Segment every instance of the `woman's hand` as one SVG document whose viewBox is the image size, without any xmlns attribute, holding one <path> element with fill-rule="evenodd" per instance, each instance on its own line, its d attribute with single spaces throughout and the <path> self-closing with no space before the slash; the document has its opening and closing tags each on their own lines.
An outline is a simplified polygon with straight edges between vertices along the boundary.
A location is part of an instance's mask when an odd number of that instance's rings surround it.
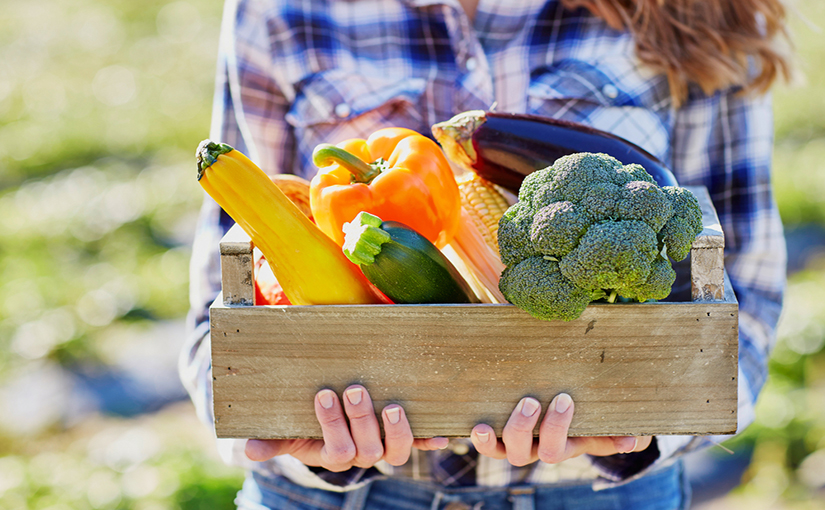
<svg viewBox="0 0 825 510">
<path fill-rule="evenodd" d="M 498 440 L 494 431 L 489 425 L 480 424 L 473 428 L 471 439 L 476 449 L 480 454 L 497 459 L 506 459 L 515 466 L 523 466 L 538 460 L 551 464 L 584 454 L 602 456 L 646 450 L 651 441 L 652 437 L 614 436 L 592 437 L 568 437 L 568 431 L 574 412 L 574 403 L 569 395 L 562 393 L 553 399 L 540 426 L 538 439 L 534 439 L 533 431 L 541 414 L 541 404 L 533 397 L 525 397 L 517 405 L 503 430 L 501 441 Z"/>
<path fill-rule="evenodd" d="M 288 454 L 309 466 L 317 466 L 336 472 L 344 471 L 352 467 L 371 467 L 381 460 L 396 466 L 404 464 L 409 458 L 412 447 L 422 450 L 433 450 L 446 447 L 448 440 L 444 438 L 414 439 L 403 408 L 392 404 L 385 407 L 381 413 L 385 434 L 383 441 L 371 398 L 364 386 L 354 385 L 347 388 L 341 400 L 334 391 L 327 389 L 319 391 L 315 398 L 315 411 L 323 432 L 323 440 L 311 439 L 269 440 L 248 440 L 245 449 L 247 457 L 255 461 L 264 461 L 276 456 Z"/>
</svg>

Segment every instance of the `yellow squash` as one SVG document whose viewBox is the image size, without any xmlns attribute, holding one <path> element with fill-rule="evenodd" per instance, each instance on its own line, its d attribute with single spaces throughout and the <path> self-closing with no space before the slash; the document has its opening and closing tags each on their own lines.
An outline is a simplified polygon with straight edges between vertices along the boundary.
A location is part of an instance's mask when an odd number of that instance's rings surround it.
<svg viewBox="0 0 825 510">
<path fill-rule="evenodd" d="M 198 180 L 204 189 L 243 229 L 262 252 L 290 302 L 295 305 L 342 304 L 369 304 L 387 302 L 374 289 L 357 266 L 350 262 L 336 243 L 326 235 L 295 206 L 262 170 L 244 155 L 230 146 L 205 140 L 199 146 L 196 154 L 198 165 Z"/>
</svg>

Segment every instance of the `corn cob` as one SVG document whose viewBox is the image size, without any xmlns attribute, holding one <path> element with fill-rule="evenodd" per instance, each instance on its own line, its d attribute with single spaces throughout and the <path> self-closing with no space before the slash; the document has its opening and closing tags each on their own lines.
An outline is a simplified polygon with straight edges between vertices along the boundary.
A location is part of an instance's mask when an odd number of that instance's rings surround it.
<svg viewBox="0 0 825 510">
<path fill-rule="evenodd" d="M 313 219 L 310 206 L 309 191 L 310 182 L 303 178 L 290 174 L 276 174 L 269 177 L 276 185 L 292 202 L 299 209 L 311 220 Z"/>
<path fill-rule="evenodd" d="M 465 176 L 461 177 L 458 182 L 462 206 L 467 212 L 484 240 L 498 257 L 499 254 L 497 236 L 499 220 L 510 205 L 506 199 L 492 183 L 469 171 Z"/>
<path fill-rule="evenodd" d="M 456 177 L 462 202 L 459 228 L 453 240 L 442 250 L 468 282 L 483 303 L 502 303 L 506 302 L 498 287 L 498 282 L 504 267 L 500 260 L 497 239 L 498 222 L 511 203 L 498 187 L 471 172 Z"/>
</svg>

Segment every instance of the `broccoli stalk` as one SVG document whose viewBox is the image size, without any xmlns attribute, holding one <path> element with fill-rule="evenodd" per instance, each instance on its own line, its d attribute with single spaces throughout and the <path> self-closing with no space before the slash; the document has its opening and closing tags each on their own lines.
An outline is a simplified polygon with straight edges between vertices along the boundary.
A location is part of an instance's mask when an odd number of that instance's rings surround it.
<svg viewBox="0 0 825 510">
<path fill-rule="evenodd" d="M 500 280 L 500 290 L 509 301 L 541 319 L 570 321 L 579 317 L 589 302 L 606 298 L 608 302 L 632 300 L 640 302 L 663 299 L 669 295 L 676 276 L 670 261 L 662 253 L 677 261 L 687 257 L 693 240 L 702 230 L 701 213 L 697 200 L 687 189 L 676 187 L 659 187 L 651 176 L 639 165 L 624 165 L 607 154 L 579 153 L 559 158 L 551 167 L 531 173 L 522 184 L 517 202 L 500 219 L 498 235 L 501 258 L 507 267 Z"/>
</svg>

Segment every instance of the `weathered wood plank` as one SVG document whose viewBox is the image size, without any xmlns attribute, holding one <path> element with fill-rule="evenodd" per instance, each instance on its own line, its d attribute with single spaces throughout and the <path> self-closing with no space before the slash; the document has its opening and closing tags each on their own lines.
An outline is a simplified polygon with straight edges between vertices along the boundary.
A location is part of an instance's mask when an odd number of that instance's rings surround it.
<svg viewBox="0 0 825 510">
<path fill-rule="evenodd" d="M 576 322 L 538 321 L 512 305 L 429 305 L 273 307 L 225 307 L 216 302 L 212 309 L 213 384 L 217 436 L 221 437 L 289 438 L 321 436 L 312 405 L 314 393 L 324 386 L 340 391 L 356 381 L 368 387 L 378 411 L 391 401 L 404 405 L 416 436 L 466 436 L 475 424 L 484 420 L 500 432 L 515 404 L 525 395 L 533 395 L 546 405 L 558 391 L 570 392 L 577 404 L 571 435 L 658 434 L 724 434 L 736 430 L 737 387 L 738 311 L 736 302 L 591 305 Z"/>
<path fill-rule="evenodd" d="M 704 229 L 696 238 L 692 244 L 690 255 L 691 259 L 691 291 L 693 301 L 714 301 L 723 300 L 725 295 L 724 246 L 724 235 L 717 215 L 706 187 L 688 187 L 697 198 L 702 209 Z"/>
<path fill-rule="evenodd" d="M 691 292 L 693 301 L 716 301 L 724 299 L 725 293 L 724 253 L 722 249 L 716 248 L 693 248 L 691 252 Z"/>
<path fill-rule="evenodd" d="M 239 225 L 234 224 L 220 242 L 222 291 L 225 305 L 241 305 L 250 306 L 254 305 L 254 271 L 253 244 L 250 238 Z"/>
</svg>

